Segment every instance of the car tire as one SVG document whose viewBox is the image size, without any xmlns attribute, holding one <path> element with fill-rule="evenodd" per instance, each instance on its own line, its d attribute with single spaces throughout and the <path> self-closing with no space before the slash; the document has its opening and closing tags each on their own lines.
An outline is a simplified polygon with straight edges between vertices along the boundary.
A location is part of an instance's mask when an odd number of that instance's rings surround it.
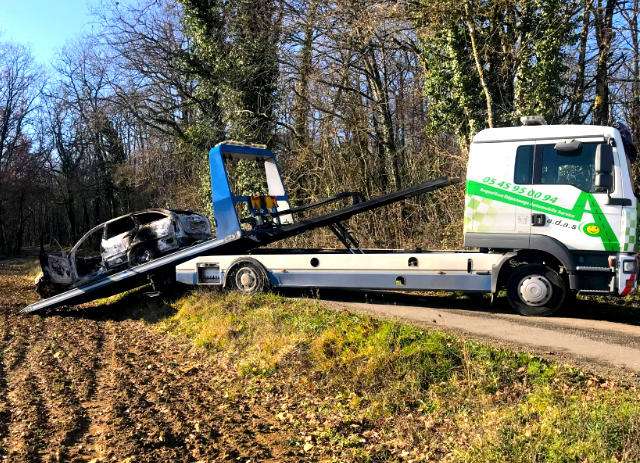
<svg viewBox="0 0 640 463">
<path fill-rule="evenodd" d="M 146 263 L 156 258 L 158 254 L 157 251 L 151 248 L 143 246 L 135 248 L 129 253 L 128 261 L 129 259 L 129 266 L 132 267 Z"/>
<path fill-rule="evenodd" d="M 254 294 L 264 292 L 268 290 L 270 286 L 269 279 L 266 271 L 260 263 L 252 260 L 243 260 L 234 265 L 231 272 L 227 278 L 227 286 L 244 294 Z"/>
<path fill-rule="evenodd" d="M 568 288 L 565 279 L 556 271 L 543 264 L 525 264 L 515 268 L 507 283 L 507 295 L 510 305 L 520 314 L 526 316 L 548 316 L 562 308 L 567 300 Z"/>
<path fill-rule="evenodd" d="M 53 283 L 45 276 L 43 272 L 40 272 L 36 277 L 34 283 L 36 291 L 40 297 L 44 299 L 55 296 L 63 291 L 59 286 Z"/>
</svg>

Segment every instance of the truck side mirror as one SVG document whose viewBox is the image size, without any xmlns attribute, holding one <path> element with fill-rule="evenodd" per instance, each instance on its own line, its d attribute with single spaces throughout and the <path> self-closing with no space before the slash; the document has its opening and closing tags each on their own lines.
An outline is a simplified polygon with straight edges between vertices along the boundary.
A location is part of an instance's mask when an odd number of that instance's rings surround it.
<svg viewBox="0 0 640 463">
<path fill-rule="evenodd" d="M 595 179 L 595 185 L 598 191 L 603 191 L 610 192 L 613 188 L 613 176 L 609 173 L 603 173 L 597 172 Z"/>
<path fill-rule="evenodd" d="M 596 169 L 595 185 L 598 191 L 603 191 L 610 192 L 613 188 L 613 151 L 611 145 L 604 143 L 597 144 L 595 155 L 595 171 Z"/>
<path fill-rule="evenodd" d="M 567 141 L 560 142 L 555 145 L 554 148 L 560 155 L 567 156 L 579 156 L 582 152 L 583 143 L 577 140 L 565 140 Z"/>
<path fill-rule="evenodd" d="M 595 171 L 599 174 L 603 173 L 611 175 L 613 168 L 613 152 L 612 147 L 608 144 L 602 143 L 597 145 L 595 155 Z"/>
</svg>

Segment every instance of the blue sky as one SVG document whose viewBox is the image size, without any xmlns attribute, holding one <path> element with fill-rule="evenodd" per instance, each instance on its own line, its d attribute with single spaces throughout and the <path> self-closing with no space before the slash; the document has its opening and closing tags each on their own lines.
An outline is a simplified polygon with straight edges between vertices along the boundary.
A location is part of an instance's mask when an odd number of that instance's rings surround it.
<svg viewBox="0 0 640 463">
<path fill-rule="evenodd" d="M 97 0 L 0 0 L 0 41 L 11 41 L 30 45 L 35 59 L 42 64 L 49 64 L 67 40 L 77 37 L 84 31 L 91 31 L 90 5 L 96 5 Z"/>
</svg>

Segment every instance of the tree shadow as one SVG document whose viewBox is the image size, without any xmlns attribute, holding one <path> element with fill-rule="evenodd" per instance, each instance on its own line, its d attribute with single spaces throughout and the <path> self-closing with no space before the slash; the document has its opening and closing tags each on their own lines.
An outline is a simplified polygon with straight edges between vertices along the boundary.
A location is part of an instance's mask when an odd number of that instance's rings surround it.
<svg viewBox="0 0 640 463">
<path fill-rule="evenodd" d="M 482 294 L 468 294 L 452 293 L 448 294 L 438 293 L 431 294 L 419 293 L 409 293 L 379 290 L 316 289 L 306 289 L 280 288 L 277 293 L 286 297 L 302 297 L 328 301 L 410 306 L 420 306 L 432 308 L 477 311 L 491 313 L 514 313 L 507 303 L 501 299 L 492 304 L 490 296 Z"/>
<path fill-rule="evenodd" d="M 640 326 L 640 308 L 635 299 L 630 299 L 607 297 L 602 300 L 596 297 L 581 297 L 557 315 L 569 318 L 604 321 L 631 325 Z"/>
</svg>

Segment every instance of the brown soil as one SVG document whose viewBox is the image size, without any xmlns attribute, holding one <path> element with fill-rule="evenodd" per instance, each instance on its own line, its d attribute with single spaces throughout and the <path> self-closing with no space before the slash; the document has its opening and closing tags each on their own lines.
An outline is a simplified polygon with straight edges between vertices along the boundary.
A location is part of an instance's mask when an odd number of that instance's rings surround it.
<svg viewBox="0 0 640 463">
<path fill-rule="evenodd" d="M 147 462 L 158 461 L 297 461 L 300 455 L 290 450 L 288 430 L 258 401 L 249 399 L 238 385 L 238 379 L 228 365 L 219 365 L 182 341 L 158 332 L 149 322 L 149 314 L 129 311 L 126 299 L 106 307 L 89 307 L 43 316 L 19 316 L 18 310 L 37 299 L 32 283 L 33 278 L 26 275 L 28 261 L 2 261 L 0 265 L 0 461 L 84 461 L 88 462 L 115 461 Z M 170 313 L 169 307 L 157 300 L 152 317 L 162 317 Z M 138 299 L 146 297 L 138 294 L 131 296 Z"/>
</svg>

